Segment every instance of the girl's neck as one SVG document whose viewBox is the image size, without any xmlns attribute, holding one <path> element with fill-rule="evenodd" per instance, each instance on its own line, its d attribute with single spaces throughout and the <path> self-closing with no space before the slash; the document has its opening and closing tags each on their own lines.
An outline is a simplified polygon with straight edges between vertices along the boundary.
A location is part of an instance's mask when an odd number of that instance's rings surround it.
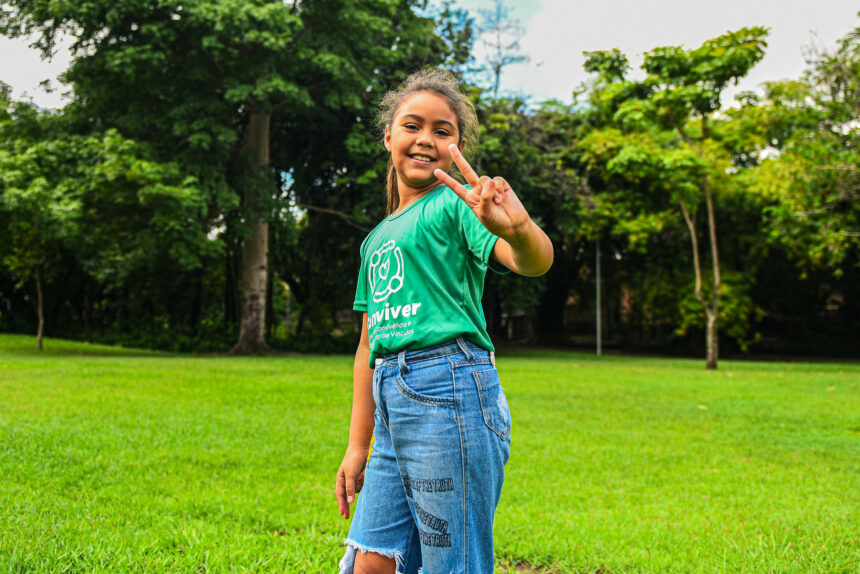
<svg viewBox="0 0 860 574">
<path fill-rule="evenodd" d="M 399 213 L 405 209 L 410 205 L 434 189 L 444 184 L 440 181 L 436 180 L 424 186 L 417 188 L 398 182 L 398 194 L 400 199 L 398 207 L 394 214 Z"/>
</svg>

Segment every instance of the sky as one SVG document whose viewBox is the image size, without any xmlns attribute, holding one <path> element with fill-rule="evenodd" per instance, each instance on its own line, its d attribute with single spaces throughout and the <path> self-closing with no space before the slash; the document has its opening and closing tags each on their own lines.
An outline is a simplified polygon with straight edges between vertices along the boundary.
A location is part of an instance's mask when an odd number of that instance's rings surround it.
<svg viewBox="0 0 860 574">
<path fill-rule="evenodd" d="M 806 66 L 802 50 L 812 44 L 832 50 L 837 40 L 860 25 L 860 4 L 855 0 L 590 0 L 506 0 L 512 14 L 525 28 L 520 50 L 530 58 L 528 63 L 509 66 L 503 71 L 501 88 L 504 93 L 526 96 L 535 102 L 553 98 L 570 103 L 573 90 L 588 77 L 582 68 L 584 51 L 618 49 L 627 54 L 635 71 L 640 67 L 643 53 L 659 46 L 681 45 L 689 50 L 729 30 L 758 25 L 771 28 L 765 57 L 738 86 L 730 89 L 729 97 L 743 90 L 754 90 L 764 81 L 799 77 Z M 62 106 L 62 88 L 54 78 L 68 66 L 69 56 L 66 51 L 59 51 L 51 62 L 42 61 L 36 51 L 27 47 L 28 40 L 11 40 L 0 37 L 0 80 L 12 85 L 15 98 L 28 97 L 44 108 Z M 490 7 L 492 0 L 459 0 L 458 5 L 478 17 L 478 9 Z M 49 95 L 38 84 L 45 79 L 52 79 L 57 90 Z M 475 52 L 479 59 L 484 48 L 477 41 Z"/>
<path fill-rule="evenodd" d="M 729 97 L 743 90 L 754 90 L 764 81 L 799 78 L 806 66 L 802 49 L 813 44 L 832 50 L 838 40 L 860 25 L 860 4 L 855 0 L 601 0 L 507 0 L 511 13 L 526 29 L 520 43 L 522 51 L 530 57 L 529 64 L 513 65 L 503 71 L 501 89 L 509 93 L 532 96 L 538 101 L 553 98 L 569 102 L 574 89 L 589 76 L 583 69 L 583 52 L 617 48 L 627 55 L 635 72 L 639 72 L 643 54 L 659 46 L 681 46 L 693 50 L 709 39 L 742 27 L 761 26 L 770 28 L 767 50 L 763 59 L 738 86 L 729 89 Z M 459 5 L 474 14 L 491 4 L 491 0 L 460 0 Z"/>
</svg>

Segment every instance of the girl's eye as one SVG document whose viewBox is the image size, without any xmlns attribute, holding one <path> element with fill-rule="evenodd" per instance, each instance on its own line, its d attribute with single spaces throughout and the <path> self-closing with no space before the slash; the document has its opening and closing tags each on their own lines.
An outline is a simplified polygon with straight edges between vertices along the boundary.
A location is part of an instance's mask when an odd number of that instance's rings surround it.
<svg viewBox="0 0 860 574">
<path fill-rule="evenodd" d="M 404 127 L 405 129 L 412 130 L 417 130 L 418 128 L 419 127 L 415 124 L 409 123 L 411 124 L 405 124 Z"/>
<path fill-rule="evenodd" d="M 438 130 L 437 129 L 436 134 L 445 137 L 449 137 L 450 135 L 450 133 L 444 130 Z"/>
</svg>

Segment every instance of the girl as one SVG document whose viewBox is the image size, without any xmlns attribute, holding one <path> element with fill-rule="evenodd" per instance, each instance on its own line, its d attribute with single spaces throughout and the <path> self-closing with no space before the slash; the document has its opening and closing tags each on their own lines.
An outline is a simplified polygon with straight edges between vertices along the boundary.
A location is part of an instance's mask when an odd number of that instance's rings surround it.
<svg viewBox="0 0 860 574">
<path fill-rule="evenodd" d="M 476 112 L 453 75 L 436 69 L 415 73 L 382 101 L 380 118 L 386 150 L 390 153 L 388 180 L 388 216 L 368 235 L 361 247 L 361 266 L 354 309 L 364 313 L 362 332 L 354 363 L 354 393 L 348 447 L 337 475 L 336 494 L 341 515 L 348 519 L 355 494 L 363 489 L 348 536 L 340 573 L 416 573 L 422 565 L 424 574 L 473 573 L 493 572 L 493 519 L 510 450 L 510 412 L 495 369 L 494 347 L 488 336 L 480 303 L 487 266 L 535 277 L 548 271 L 554 254 L 548 237 L 530 218 L 514 191 L 502 177 L 478 176 L 461 153 L 466 149 L 475 151 L 478 130 Z M 463 185 L 448 175 L 454 163 L 469 185 Z M 376 440 L 368 462 L 372 434 Z"/>
</svg>

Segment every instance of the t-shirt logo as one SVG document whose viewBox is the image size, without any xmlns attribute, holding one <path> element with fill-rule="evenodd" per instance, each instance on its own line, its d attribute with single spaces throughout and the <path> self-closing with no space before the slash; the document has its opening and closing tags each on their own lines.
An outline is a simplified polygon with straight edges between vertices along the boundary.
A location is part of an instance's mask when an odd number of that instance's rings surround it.
<svg viewBox="0 0 860 574">
<path fill-rule="evenodd" d="M 369 263 L 369 280 L 374 302 L 378 303 L 384 301 L 392 294 L 400 290 L 403 286 L 404 270 L 403 258 L 400 248 L 396 246 L 395 241 L 390 240 L 372 254 Z M 395 268 L 391 269 L 393 260 Z"/>
</svg>

